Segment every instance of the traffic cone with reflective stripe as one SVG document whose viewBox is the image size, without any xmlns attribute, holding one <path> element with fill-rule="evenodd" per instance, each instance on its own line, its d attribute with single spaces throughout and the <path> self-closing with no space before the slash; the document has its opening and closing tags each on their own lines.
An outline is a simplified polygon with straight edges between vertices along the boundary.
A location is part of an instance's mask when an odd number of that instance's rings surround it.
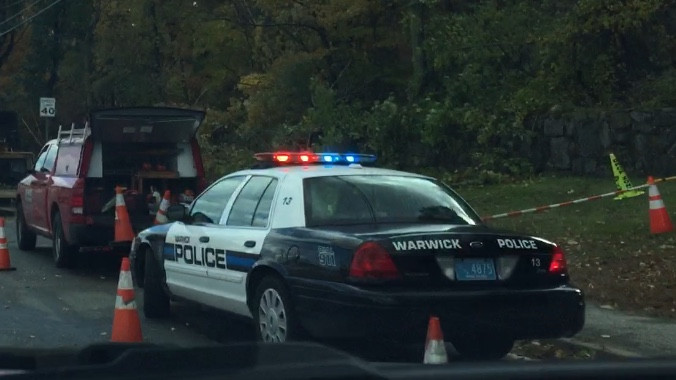
<svg viewBox="0 0 676 380">
<path fill-rule="evenodd" d="M 658 234 L 673 231 L 673 226 L 663 201 L 652 176 L 648 176 L 649 192 L 649 202 L 650 224 L 650 228 L 651 234 Z"/>
<path fill-rule="evenodd" d="M 134 238 L 134 233 L 133 233 L 129 215 L 126 206 L 123 195 L 124 189 L 118 186 L 115 189 L 116 194 L 115 203 L 115 237 L 114 242 L 131 242 Z"/>
<path fill-rule="evenodd" d="M 115 305 L 115 311 L 112 330 L 111 342 L 143 342 L 140 321 L 136 305 L 129 259 L 125 256 L 122 260 Z"/>
<path fill-rule="evenodd" d="M 429 321 L 426 340 L 423 364 L 440 364 L 447 363 L 448 361 L 442 330 L 441 330 L 439 318 L 435 316 L 431 316 Z"/>
<path fill-rule="evenodd" d="M 0 217 L 0 271 L 12 271 L 17 269 L 11 266 L 10 261 L 10 256 L 8 248 L 8 244 L 5 233 L 5 219 Z"/>
<path fill-rule="evenodd" d="M 166 190 L 163 197 L 156 215 L 154 222 L 154 224 L 164 224 L 169 222 L 168 217 L 167 219 L 166 213 L 170 204 L 171 194 L 170 190 Z"/>
</svg>

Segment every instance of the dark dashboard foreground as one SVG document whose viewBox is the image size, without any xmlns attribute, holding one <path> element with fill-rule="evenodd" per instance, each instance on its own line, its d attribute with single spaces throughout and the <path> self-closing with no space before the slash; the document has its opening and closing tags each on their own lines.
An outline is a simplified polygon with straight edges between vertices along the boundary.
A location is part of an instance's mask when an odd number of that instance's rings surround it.
<svg viewBox="0 0 676 380">
<path fill-rule="evenodd" d="M 64 350 L 59 351 L 35 350 L 0 350 L 0 375 L 10 379 L 39 379 L 62 378 L 75 379 L 94 378 L 101 379 L 114 378 L 137 379 L 143 378 L 158 379 L 178 378 L 277 379 L 524 379 L 580 379 L 584 378 L 605 379 L 672 379 L 676 373 L 676 359 L 648 359 L 617 361 L 552 361 L 546 362 L 524 361 L 468 362 L 453 362 L 447 365 L 434 365 L 387 363 L 369 363 L 353 357 L 345 353 L 319 344 L 306 343 L 265 344 L 249 343 L 197 348 L 160 347 L 148 344 L 111 344 L 92 345 L 80 351 Z"/>
</svg>

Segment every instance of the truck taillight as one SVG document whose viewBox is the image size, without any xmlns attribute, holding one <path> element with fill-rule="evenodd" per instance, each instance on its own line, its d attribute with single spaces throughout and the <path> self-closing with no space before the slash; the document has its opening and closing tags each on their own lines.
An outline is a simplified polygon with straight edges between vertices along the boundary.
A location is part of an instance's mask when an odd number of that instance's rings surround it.
<svg viewBox="0 0 676 380">
<path fill-rule="evenodd" d="M 82 215 L 84 212 L 84 180 L 80 178 L 76 182 L 73 187 L 73 188 L 70 200 L 71 214 L 76 215 Z"/>
<path fill-rule="evenodd" d="M 354 254 L 349 271 L 349 276 L 353 278 L 366 279 L 372 278 L 375 279 L 392 279 L 399 278 L 400 274 L 388 252 L 380 245 L 374 242 L 366 242 L 358 247 Z"/>
<path fill-rule="evenodd" d="M 559 246 L 555 246 L 552 251 L 552 255 L 550 263 L 548 272 L 551 274 L 563 274 L 567 273 L 567 264 L 565 256 L 563 250 Z"/>
<path fill-rule="evenodd" d="M 201 155 L 201 150 L 197 141 L 194 137 L 191 141 L 191 149 L 194 163 L 198 180 L 197 187 L 197 193 L 200 193 L 205 190 L 208 185 L 205 178 L 205 174 L 203 162 Z"/>
<path fill-rule="evenodd" d="M 72 214 L 79 214 L 79 215 L 83 214 L 83 209 L 84 203 L 83 196 L 81 195 L 75 195 L 71 197 L 71 210 Z"/>
</svg>

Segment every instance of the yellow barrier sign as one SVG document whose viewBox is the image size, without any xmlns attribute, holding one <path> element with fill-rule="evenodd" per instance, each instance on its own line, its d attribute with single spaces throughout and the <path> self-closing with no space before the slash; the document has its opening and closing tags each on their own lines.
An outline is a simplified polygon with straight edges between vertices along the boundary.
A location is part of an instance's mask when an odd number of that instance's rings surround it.
<svg viewBox="0 0 676 380">
<path fill-rule="evenodd" d="M 614 154 L 610 153 L 610 158 L 611 166 L 615 180 L 616 184 L 618 190 L 626 190 L 630 188 L 634 187 L 628 177 L 626 173 L 621 166 L 618 161 Z M 637 196 L 644 194 L 643 191 L 636 190 L 632 190 L 620 194 L 613 199 L 620 200 L 625 198 L 629 198 Z"/>
</svg>

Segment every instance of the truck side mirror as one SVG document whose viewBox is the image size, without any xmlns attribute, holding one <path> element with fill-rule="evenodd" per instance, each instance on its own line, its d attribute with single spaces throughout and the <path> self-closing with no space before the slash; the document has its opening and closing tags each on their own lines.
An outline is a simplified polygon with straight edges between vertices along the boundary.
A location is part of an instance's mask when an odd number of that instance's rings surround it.
<svg viewBox="0 0 676 380">
<path fill-rule="evenodd" d="M 178 204 L 174 205 L 170 205 L 167 210 L 166 214 L 168 219 L 172 221 L 181 221 L 185 219 L 187 215 L 187 211 L 186 207 L 182 204 Z"/>
</svg>

